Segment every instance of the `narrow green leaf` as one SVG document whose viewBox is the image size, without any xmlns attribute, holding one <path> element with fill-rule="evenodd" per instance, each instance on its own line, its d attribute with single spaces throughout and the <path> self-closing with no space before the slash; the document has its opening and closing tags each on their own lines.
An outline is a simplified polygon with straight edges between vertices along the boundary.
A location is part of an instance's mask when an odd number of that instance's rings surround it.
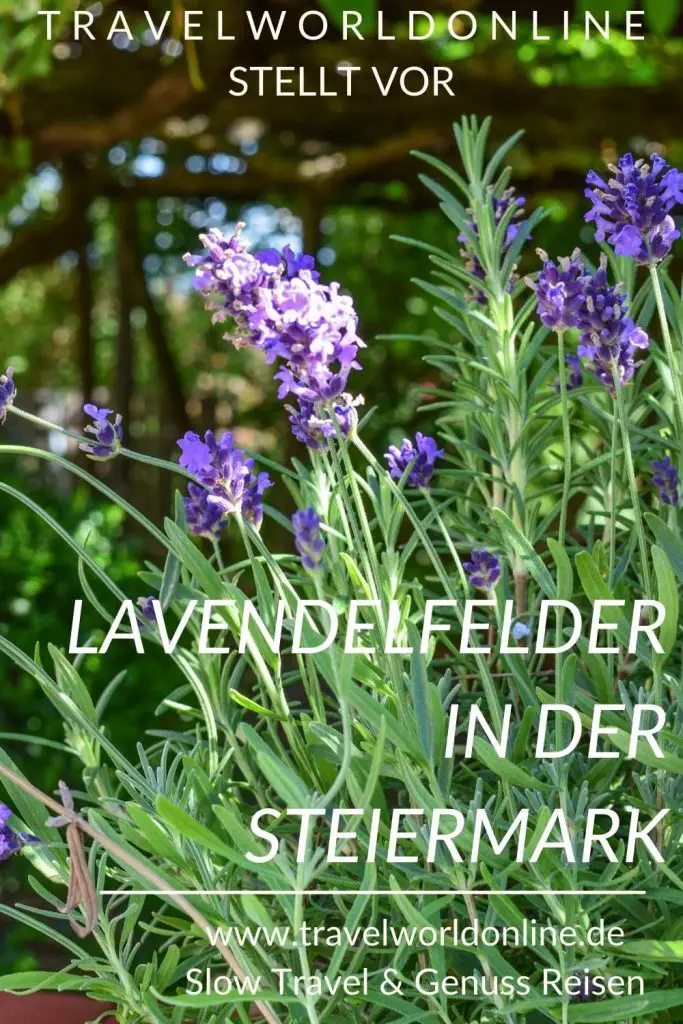
<svg viewBox="0 0 683 1024">
<path fill-rule="evenodd" d="M 674 648 L 678 629 L 679 607 L 679 597 L 678 588 L 671 564 L 662 548 L 655 545 L 652 549 L 652 555 L 658 586 L 658 599 L 665 607 L 665 619 L 659 631 L 659 639 L 664 651 L 663 655 L 656 655 L 657 661 L 663 663 Z"/>
<path fill-rule="evenodd" d="M 239 733 L 257 760 L 260 769 L 264 776 L 289 807 L 308 807 L 310 802 L 310 796 L 307 787 L 294 770 L 277 755 L 251 726 L 244 724 L 240 727 Z"/>
<path fill-rule="evenodd" d="M 90 977 L 71 975 L 64 971 L 53 972 L 35 971 L 26 971 L 0 977 L 0 992 L 21 994 L 48 990 L 53 991 L 65 991 L 84 990 L 89 988 L 94 980 Z"/>
<path fill-rule="evenodd" d="M 299 1003 L 300 997 L 280 995 L 274 990 L 262 989 L 255 994 L 251 992 L 239 993 L 235 991 L 225 994 L 211 993 L 203 995 L 168 996 L 158 992 L 152 987 L 152 992 L 159 1001 L 170 1006 L 184 1007 L 196 1009 L 210 1009 L 225 1004 L 242 1003 L 246 1002 L 253 1003 L 256 998 L 265 1003 Z"/>
<path fill-rule="evenodd" d="M 182 563 L 194 577 L 205 595 L 209 598 L 216 600 L 226 597 L 226 589 L 220 576 L 191 540 L 186 535 L 172 520 L 166 518 L 165 525 L 166 532 L 174 551 Z"/>
<path fill-rule="evenodd" d="M 185 811 L 162 795 L 156 799 L 156 810 L 160 817 L 179 832 L 183 836 L 219 854 L 225 855 L 232 859 L 235 851 L 215 835 L 216 834 Z"/>
<path fill-rule="evenodd" d="M 619 955 L 631 956 L 641 960 L 649 960 L 669 962 L 678 961 L 683 961 L 683 940 L 637 940 L 622 944 L 619 948 Z"/>
<path fill-rule="evenodd" d="M 557 596 L 555 583 L 543 562 L 530 543 L 505 512 L 498 508 L 494 508 L 491 514 L 500 528 L 504 538 L 510 543 L 516 552 L 523 560 L 529 571 L 541 589 L 549 599 L 553 599 Z"/>
<path fill-rule="evenodd" d="M 653 991 L 642 996 L 632 996 L 611 999 L 591 1005 L 569 1006 L 569 1021 L 573 1024 L 601 1024 L 611 1022 L 622 1024 L 629 1019 L 641 1020 L 671 1008 L 683 1005 L 683 987 L 666 991 Z"/>
<path fill-rule="evenodd" d="M 549 549 L 557 568 L 557 597 L 562 600 L 570 601 L 573 595 L 574 583 L 573 568 L 569 557 L 564 547 L 559 544 L 554 538 L 548 538 L 547 543 Z"/>
<path fill-rule="evenodd" d="M 420 654 L 420 638 L 417 630 L 413 623 L 409 623 L 408 628 L 409 644 L 414 648 L 411 657 L 411 678 L 414 708 L 418 732 L 424 753 L 429 763 L 433 763 L 434 751 L 434 730 L 431 715 L 431 700 L 428 693 L 430 684 L 427 675 L 425 661 L 425 655 Z"/>
<path fill-rule="evenodd" d="M 477 756 L 482 763 L 501 778 L 513 785 L 525 789 L 534 789 L 544 791 L 549 791 L 550 787 L 546 784 L 535 778 L 522 768 L 497 754 L 490 744 L 480 738 L 474 738 L 474 748 Z"/>
<path fill-rule="evenodd" d="M 644 516 L 656 538 L 659 545 L 667 555 L 673 569 L 680 581 L 683 581 L 683 540 L 679 537 L 655 514 L 649 513 Z"/>
</svg>

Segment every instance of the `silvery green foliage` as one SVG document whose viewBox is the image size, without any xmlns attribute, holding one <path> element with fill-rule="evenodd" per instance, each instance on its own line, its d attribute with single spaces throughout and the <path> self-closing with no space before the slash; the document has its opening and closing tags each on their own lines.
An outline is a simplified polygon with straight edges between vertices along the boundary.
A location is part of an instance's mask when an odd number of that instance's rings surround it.
<svg viewBox="0 0 683 1024">
<path fill-rule="evenodd" d="M 447 183 L 424 178 L 460 235 L 467 255 L 429 248 L 430 279 L 423 282 L 444 320 L 444 334 L 426 359 L 449 383 L 439 394 L 441 465 L 437 462 L 431 492 L 409 485 L 410 464 L 399 480 L 363 445 L 362 432 L 339 433 L 295 469 L 267 467 L 301 510 L 314 510 L 325 547 L 312 572 L 294 548 L 272 553 L 249 520 L 235 513 L 227 528 L 242 533 L 244 556 L 235 565 L 222 565 L 219 547 L 190 537 L 182 497 L 161 530 L 80 466 L 42 450 L 29 452 L 81 477 L 136 519 L 167 552 L 164 564 L 143 573 L 144 588 L 175 624 L 190 599 L 230 599 L 214 644 L 234 647 L 243 603 L 254 594 L 266 628 L 273 631 L 276 600 L 286 601 L 285 636 L 289 635 L 298 598 L 325 598 L 342 614 L 354 597 L 379 602 L 367 615 L 382 638 L 390 601 L 400 601 L 404 639 L 413 645 L 426 598 L 462 600 L 472 592 L 461 559 L 492 548 L 501 567 L 496 597 L 514 599 L 517 622 L 532 627 L 542 597 L 573 600 L 587 612 L 597 598 L 657 596 L 672 614 L 662 656 L 643 648 L 636 656 L 587 654 L 585 640 L 569 657 L 463 656 L 446 633 L 425 653 L 344 655 L 338 645 L 308 657 L 273 652 L 256 631 L 244 652 L 199 656 L 193 626 L 169 660 L 164 730 L 148 722 L 133 761 L 123 756 L 107 726 L 107 703 L 120 678 L 101 695 L 91 694 L 83 664 L 51 644 L 31 656 L 0 635 L 0 651 L 34 679 L 62 717 L 82 819 L 103 839 L 89 842 L 89 870 L 101 895 L 93 947 L 55 926 L 69 876 L 67 848 L 40 800 L 7 782 L 8 800 L 40 845 L 29 848 L 40 904 L 2 910 L 61 944 L 72 966 L 59 976 L 33 973 L 2 979 L 4 989 L 75 988 L 116 1005 L 121 1024 L 219 1024 L 230 1014 L 247 1024 L 249 1003 L 185 996 L 185 975 L 192 968 L 226 970 L 225 954 L 211 946 L 199 921 L 218 926 L 372 925 L 389 916 L 394 926 L 435 926 L 454 917 L 475 925 L 518 926 L 525 917 L 586 930 L 602 917 L 623 926 L 635 943 L 624 950 L 446 948 L 303 948 L 232 944 L 229 952 L 242 972 L 271 978 L 271 967 L 290 967 L 298 976 L 321 970 L 331 979 L 367 968 L 373 978 L 388 966 L 410 978 L 419 962 L 444 974 L 529 975 L 536 987 L 541 967 L 648 975 L 648 996 L 613 1007 L 580 1009 L 534 991 L 521 1005 L 492 997 L 472 1002 L 420 995 L 408 987 L 401 996 L 306 998 L 268 1002 L 271 1020 L 299 1022 L 502 1021 L 658 1020 L 683 1001 L 679 985 L 681 856 L 681 673 L 677 622 L 683 555 L 678 508 L 660 508 L 647 466 L 653 452 L 680 459 L 677 367 L 657 343 L 656 284 L 641 280 L 632 261 L 609 254 L 613 278 L 623 282 L 634 320 L 655 337 L 647 362 L 623 394 L 624 434 L 610 393 L 595 382 L 557 391 L 558 341 L 535 317 L 536 298 L 515 269 L 542 210 L 521 221 L 504 161 L 516 137 L 485 162 L 487 126 L 472 120 L 455 127 L 464 174 L 425 156 Z M 551 807 L 562 806 L 579 835 L 590 807 L 672 807 L 659 841 L 667 865 L 608 863 L 568 864 L 552 849 L 532 865 L 487 851 L 478 865 L 439 857 L 430 871 L 421 863 L 363 864 L 367 835 L 355 842 L 359 863 L 327 864 L 316 832 L 301 865 L 287 822 L 275 823 L 281 851 L 269 864 L 249 864 L 245 854 L 261 850 L 248 827 L 254 810 L 267 807 L 366 807 L 398 807 L 453 808 L 466 815 L 468 836 L 475 813 L 484 807 L 501 834 L 520 810 L 528 809 L 532 827 L 541 830 Z M 657 700 L 668 712 L 661 741 L 667 757 L 590 761 L 584 744 L 566 760 L 534 759 L 535 720 L 544 701 L 568 703 L 589 720 L 595 701 L 625 706 L 613 722 L 624 729 L 635 704 Z M 507 702 L 514 705 L 512 749 L 502 759 L 482 740 L 472 761 L 444 758 L 446 714 L 454 700 L 465 710 L 476 702 L 496 726 Z M 73 551 L 91 613 L 105 620 L 127 595 L 81 545 L 27 497 L 0 480 L 0 493 L 33 509 Z M 428 893 L 439 889 L 642 890 L 649 898 L 610 896 L 439 897 Z M 682 321 L 680 296 L 660 267 L 661 302 L 678 353 Z M 388 896 L 284 896 L 271 893 L 290 890 L 396 890 Z M 187 896 L 192 913 L 171 895 L 129 895 L 161 887 L 173 891 L 236 890 L 240 895 Z M 138 616 L 146 644 L 162 642 L 146 601 Z M 633 484 L 647 531 L 644 550 L 634 529 Z M 28 451 L 10 444 L 0 446 L 5 459 Z M 145 459 L 121 447 L 116 457 Z M 561 516 L 567 540 L 556 541 Z"/>
</svg>

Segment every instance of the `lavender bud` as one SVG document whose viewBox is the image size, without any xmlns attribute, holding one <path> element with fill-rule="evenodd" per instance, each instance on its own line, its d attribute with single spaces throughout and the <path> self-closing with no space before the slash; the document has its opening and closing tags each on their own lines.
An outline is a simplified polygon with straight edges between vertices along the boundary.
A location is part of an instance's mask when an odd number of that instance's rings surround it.
<svg viewBox="0 0 683 1024">
<path fill-rule="evenodd" d="M 408 468 L 412 467 L 407 479 L 408 486 L 422 488 L 429 488 L 434 471 L 436 459 L 443 456 L 443 449 L 438 449 L 436 441 L 431 437 L 418 432 L 415 436 L 415 444 L 410 440 L 404 438 L 400 448 L 396 446 L 390 446 L 384 457 L 388 464 L 392 478 L 401 479 Z"/>
<path fill-rule="evenodd" d="M 39 844 L 40 840 L 35 837 L 28 834 L 16 832 L 8 823 L 13 813 L 11 809 L 4 804 L 0 803 L 0 862 L 6 861 L 13 855 L 19 852 L 26 845 L 30 845 Z"/>
<path fill-rule="evenodd" d="M 5 373 L 0 375 L 0 425 L 4 424 L 8 411 L 13 404 L 16 397 L 17 391 L 13 378 L 14 371 L 12 367 L 8 367 Z"/>
<path fill-rule="evenodd" d="M 488 590 L 493 588 L 499 580 L 501 573 L 501 565 L 499 559 L 494 555 L 483 549 L 474 549 L 471 554 L 469 562 L 464 562 L 463 567 L 469 576 L 471 584 L 475 587 Z"/>
<path fill-rule="evenodd" d="M 94 443 L 81 443 L 78 448 L 95 461 L 107 461 L 115 456 L 121 446 L 123 435 L 121 414 L 116 414 L 113 424 L 108 418 L 114 414 L 113 410 L 100 408 L 87 402 L 82 409 L 94 422 L 85 427 L 85 432 L 94 436 Z"/>
<path fill-rule="evenodd" d="M 679 503 L 678 478 L 678 473 L 669 456 L 665 456 L 661 459 L 652 461 L 651 465 L 653 472 L 653 482 L 657 489 L 660 501 L 664 504 L 677 507 Z"/>
<path fill-rule="evenodd" d="M 311 506 L 304 510 L 300 510 L 293 514 L 292 521 L 295 531 L 295 546 L 301 557 L 302 565 L 311 572 L 318 572 L 323 566 L 325 545 L 320 530 L 320 518 Z"/>
</svg>

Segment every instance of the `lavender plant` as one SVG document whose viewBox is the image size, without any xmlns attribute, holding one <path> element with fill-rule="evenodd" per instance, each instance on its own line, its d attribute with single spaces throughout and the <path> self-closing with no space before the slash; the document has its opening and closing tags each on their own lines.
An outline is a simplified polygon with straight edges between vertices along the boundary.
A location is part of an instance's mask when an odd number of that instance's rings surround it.
<svg viewBox="0 0 683 1024">
<path fill-rule="evenodd" d="M 18 490 L 0 479 L 0 492 L 34 511 L 72 551 L 79 568 L 90 647 L 101 644 L 119 607 L 131 651 L 160 645 L 169 657 L 169 691 L 161 707 L 176 723 L 171 730 L 145 729 L 134 761 L 123 755 L 107 726 L 107 702 L 122 677 L 97 696 L 88 685 L 83 654 L 66 655 L 61 637 L 28 655 L 0 633 L 0 652 L 31 677 L 62 718 L 73 767 L 71 779 L 42 794 L 0 750 L 0 776 L 15 817 L 0 809 L 0 856 L 26 856 L 38 901 L 0 909 L 61 945 L 69 966 L 60 973 L 30 972 L 0 979 L 3 990 L 77 989 L 114 1004 L 121 1024 L 214 1024 L 227 1019 L 305 1022 L 598 1021 L 674 1021 L 683 1005 L 678 908 L 683 887 L 681 677 L 677 617 L 683 565 L 678 482 L 683 428 L 680 373 L 683 309 L 664 261 L 678 234 L 672 216 L 681 199 L 679 172 L 625 158 L 606 180 L 590 175 L 590 200 L 605 258 L 594 268 L 578 250 L 566 259 L 541 254 L 539 271 L 526 282 L 516 269 L 543 211 L 526 214 L 503 165 L 515 136 L 486 162 L 487 126 L 470 119 L 455 127 L 464 173 L 424 156 L 456 191 L 425 177 L 458 234 L 462 253 L 427 248 L 432 277 L 421 284 L 436 302 L 446 333 L 426 359 L 450 384 L 439 391 L 439 440 L 420 434 L 381 455 L 364 445 L 355 382 L 362 346 L 353 301 L 335 284 L 323 284 L 310 256 L 269 250 L 251 254 L 240 236 L 204 235 L 202 253 L 186 257 L 215 322 L 228 322 L 227 344 L 254 346 L 270 364 L 303 458 L 280 468 L 236 447 L 232 435 L 186 433 L 176 462 L 163 463 L 128 449 L 124 425 L 112 411 L 85 406 L 94 424 L 72 439 L 89 459 L 132 458 L 162 466 L 184 482 L 162 530 L 75 460 L 12 444 L 0 444 L 5 459 L 30 454 L 86 481 L 136 520 L 166 551 L 165 563 L 144 571 L 145 598 L 136 601 L 107 575 L 85 545 Z M 521 650 L 538 622 L 542 598 L 573 601 L 584 611 L 617 597 L 619 638 L 635 600 L 656 596 L 668 611 L 661 651 L 590 652 L 584 636 L 570 655 Z M 605 718 L 618 751 L 626 752 L 637 705 L 665 709 L 661 760 L 642 742 L 629 758 L 590 760 L 585 738 L 560 760 L 569 739 L 558 717 L 548 757 L 533 757 L 539 714 L 546 703 L 569 705 L 587 725 L 597 703 L 612 705 Z M 617 855 L 568 859 L 559 848 L 578 850 L 591 807 L 622 811 L 671 807 L 655 838 L 660 858 L 626 858 L 626 834 L 615 836 Z M 477 824 L 485 814 L 500 838 L 521 813 L 534 837 L 548 829 L 557 842 L 534 860 L 503 854 L 490 834 L 472 858 Z M 491 612 L 487 651 L 462 652 L 464 599 L 485 594 Z M 477 736 L 469 753 L 460 729 L 448 730 L 452 706 L 484 715 L 499 736 L 508 722 L 511 746 L 501 755 L 490 736 Z M 461 856 L 428 856 L 431 820 L 439 808 L 462 817 Z M 338 639 L 326 646 L 321 602 L 346 621 L 359 597 L 365 604 L 349 652 Z M 392 859 L 387 812 L 405 807 L 416 856 Z M 479 995 L 458 993 L 413 983 L 418 972 L 474 978 Z M 56 430 L 24 411 L 10 369 L 0 379 L 0 417 L 15 415 Z M 645 975 L 647 992 L 603 1000 L 598 976 L 627 979 Z M 269 551 L 259 530 L 266 515 L 290 528 L 289 550 Z M 529 923 L 576 929 L 576 944 L 545 944 Z M 419 639 L 428 599 L 446 602 L 441 629 Z M 239 561 L 225 565 L 220 539 L 227 530 L 242 541 Z M 515 929 L 527 938 L 506 946 L 487 942 L 486 929 Z M 619 945 L 589 940 L 600 921 L 625 932 Z M 273 854 L 249 825 L 255 814 L 267 815 Z M 557 804 L 570 824 L 568 839 L 553 831 L 550 808 Z M 276 509 L 286 488 L 298 507 L 289 523 Z M 541 989 L 546 969 L 568 982 L 560 994 Z M 365 971 L 368 991 L 347 992 L 342 981 Z M 343 839 L 340 858 L 324 856 L 332 829 Z M 287 807 L 316 826 L 296 834 Z M 377 942 L 358 942 L 359 927 L 377 929 Z M 206 622 L 191 615 L 205 601 L 215 602 Z M 565 640 L 570 627 L 558 614 L 555 638 Z M 519 649 L 504 647 L 506 625 Z M 398 986 L 382 988 L 388 970 Z M 67 917 L 75 938 L 56 922 Z"/>
</svg>

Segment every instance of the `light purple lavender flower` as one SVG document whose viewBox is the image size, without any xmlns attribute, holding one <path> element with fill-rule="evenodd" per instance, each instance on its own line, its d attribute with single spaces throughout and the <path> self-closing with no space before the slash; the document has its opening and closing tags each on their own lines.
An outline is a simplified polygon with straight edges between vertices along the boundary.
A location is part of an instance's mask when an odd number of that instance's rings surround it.
<svg viewBox="0 0 683 1024">
<path fill-rule="evenodd" d="M 320 529 L 320 518 L 311 506 L 304 510 L 300 510 L 293 514 L 292 521 L 295 531 L 295 546 L 301 557 L 302 565 L 312 572 L 318 571 L 322 566 L 324 558 L 324 543 Z"/>
<path fill-rule="evenodd" d="M 579 327 L 584 303 L 584 287 L 586 276 L 586 269 L 579 249 L 575 249 L 570 257 L 560 258 L 557 266 L 542 249 L 536 250 L 543 261 L 543 267 L 536 282 L 529 281 L 530 286 L 537 291 L 537 307 L 540 320 L 550 330 L 558 332 Z"/>
<path fill-rule="evenodd" d="M 521 621 L 517 621 L 512 628 L 512 637 L 518 642 L 523 639 L 528 638 L 530 634 L 530 630 L 528 625 Z"/>
<path fill-rule="evenodd" d="M 396 446 L 390 446 L 384 457 L 388 464 L 392 478 L 401 479 L 408 468 L 412 467 L 407 479 L 408 486 L 423 488 L 429 487 L 434 470 L 436 459 L 443 456 L 443 449 L 438 449 L 436 440 L 419 432 L 415 436 L 415 444 L 409 439 L 404 438 L 400 448 Z"/>
<path fill-rule="evenodd" d="M 12 367 L 8 367 L 5 373 L 0 375 L 0 425 L 4 424 L 8 411 L 13 404 L 16 397 L 17 391 L 13 378 L 14 371 Z"/>
<path fill-rule="evenodd" d="M 500 578 L 501 568 L 499 559 L 491 553 L 483 549 L 476 549 L 471 552 L 470 562 L 463 562 L 463 567 L 468 574 L 472 585 L 478 588 L 488 590 L 493 588 Z"/>
<path fill-rule="evenodd" d="M 211 451 L 207 443 L 201 440 L 200 435 L 192 431 L 187 431 L 183 437 L 177 441 L 178 446 L 181 450 L 181 455 L 178 463 L 192 473 L 197 473 L 205 466 L 211 463 Z"/>
<path fill-rule="evenodd" d="M 189 526 L 193 533 L 213 536 L 219 531 L 222 518 L 235 514 L 241 514 L 258 529 L 263 519 L 263 494 L 272 483 L 267 473 L 253 473 L 254 461 L 241 449 L 235 447 L 232 434 L 227 432 L 218 440 L 212 431 L 207 431 L 203 441 L 195 432 L 188 432 L 177 442 L 182 452 L 180 462 L 195 475 L 198 483 L 204 486 L 204 494 L 193 484 L 188 485 L 189 497 L 185 499 L 186 513 Z"/>
<path fill-rule="evenodd" d="M 505 255 L 520 232 L 526 231 L 529 238 L 526 222 L 521 219 L 524 215 L 525 197 L 516 196 L 514 187 L 510 187 L 499 197 L 490 192 L 490 199 L 496 228 L 512 206 L 515 211 L 505 233 L 501 254 Z M 464 231 L 458 235 L 458 241 L 464 244 L 460 254 L 465 262 L 465 269 L 474 277 L 483 281 L 486 277 L 485 271 L 473 246 L 470 238 Z M 487 304 L 487 298 L 484 292 L 476 288 L 471 288 L 467 296 L 470 300 L 482 304 Z M 475 238 L 479 239 L 479 229 L 473 210 L 467 210 L 473 218 L 466 225 Z M 517 274 L 512 274 L 506 288 L 511 291 L 517 279 Z"/>
<path fill-rule="evenodd" d="M 11 809 L 4 804 L 0 803 L 0 862 L 6 861 L 13 855 L 17 853 L 26 845 L 36 845 L 41 842 L 35 837 L 25 833 L 17 833 L 8 823 L 13 813 Z"/>
<path fill-rule="evenodd" d="M 274 247 L 254 253 L 255 258 L 264 264 L 283 269 L 283 273 L 290 279 L 298 275 L 300 271 L 305 270 L 310 271 L 314 282 L 318 282 L 320 274 L 315 270 L 315 260 L 313 256 L 304 254 L 295 254 L 290 245 L 285 245 L 281 253 Z"/>
<path fill-rule="evenodd" d="M 669 166 L 661 156 L 655 155 L 650 166 L 644 160 L 635 160 L 630 152 L 619 158 L 618 165 L 609 165 L 611 176 L 607 180 L 591 170 L 588 175 L 586 195 L 592 203 L 591 209 L 585 216 L 585 221 L 595 221 L 597 241 L 607 240 L 614 248 L 617 255 L 629 256 L 642 263 L 663 259 L 669 252 L 674 242 L 680 235 L 670 215 L 672 209 L 683 201 L 683 173 Z"/>
<path fill-rule="evenodd" d="M 669 456 L 665 456 L 661 459 L 652 461 L 651 466 L 653 473 L 652 479 L 657 489 L 660 501 L 664 504 L 677 507 L 679 503 L 678 473 Z"/>
<path fill-rule="evenodd" d="M 97 461 L 106 461 L 114 457 L 121 446 L 123 437 L 122 418 L 120 414 L 116 414 L 113 422 L 109 422 L 109 417 L 115 414 L 112 409 L 101 409 L 90 403 L 86 403 L 82 410 L 95 421 L 84 428 L 85 432 L 94 436 L 94 443 L 80 443 L 79 448 L 91 458 Z"/>
<path fill-rule="evenodd" d="M 156 623 L 156 615 L 153 602 L 157 599 L 152 596 L 138 598 L 137 603 L 144 618 L 151 622 Z"/>
<path fill-rule="evenodd" d="M 313 450 L 324 450 L 327 446 L 327 440 L 335 435 L 335 420 L 343 436 L 347 436 L 356 428 L 358 421 L 357 407 L 365 403 L 362 395 L 353 397 L 348 393 L 343 393 L 338 399 L 325 405 L 299 399 L 298 406 L 286 405 L 285 407 L 290 414 L 289 420 L 292 425 L 292 432 L 296 438 Z"/>
<path fill-rule="evenodd" d="M 613 369 L 622 388 L 631 380 L 638 365 L 635 359 L 637 350 L 649 348 L 649 339 L 646 333 L 634 323 L 628 314 L 628 303 L 622 292 L 622 285 L 610 286 L 607 275 L 607 259 L 603 254 L 598 270 L 586 279 L 584 286 L 584 304 L 581 316 L 581 342 L 577 350 L 579 356 L 590 360 L 594 372 L 599 381 L 614 395 L 615 391 Z"/>
<path fill-rule="evenodd" d="M 351 298 L 341 294 L 339 284 L 321 285 L 312 257 L 305 255 L 296 256 L 288 246 L 281 254 L 272 249 L 251 255 L 236 236 L 229 240 L 214 228 L 209 234 L 200 236 L 205 248 L 205 255 L 184 257 L 189 265 L 195 267 L 195 285 L 207 298 L 207 308 L 213 309 L 213 322 L 229 319 L 235 323 L 235 333 L 226 336 L 237 346 L 250 345 L 263 351 L 268 362 L 281 364 L 275 376 L 279 383 L 278 398 L 294 395 L 300 405 L 291 418 L 295 436 L 311 446 L 324 447 L 334 430 L 315 424 L 315 429 L 309 427 L 314 419 L 325 425 L 329 420 L 333 406 L 343 398 L 343 406 L 353 407 L 355 400 L 347 400 L 345 393 L 350 371 L 361 368 L 356 356 L 364 344 L 357 334 L 358 319 Z"/>
</svg>

